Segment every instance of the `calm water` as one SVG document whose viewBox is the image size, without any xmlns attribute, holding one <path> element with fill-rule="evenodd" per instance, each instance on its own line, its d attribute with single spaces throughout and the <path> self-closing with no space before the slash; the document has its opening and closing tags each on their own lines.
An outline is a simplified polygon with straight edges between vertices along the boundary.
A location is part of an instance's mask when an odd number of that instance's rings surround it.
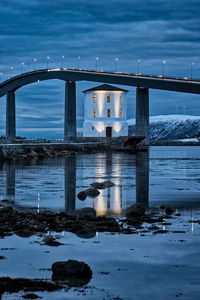
<svg viewBox="0 0 200 300">
<path fill-rule="evenodd" d="M 200 219 L 199 209 L 200 203 L 200 147 L 155 147 L 150 149 L 149 158 L 147 153 L 140 153 L 136 155 L 119 153 L 72 156 L 68 158 L 51 159 L 3 165 L 0 172 L 1 197 L 9 199 L 18 207 L 34 207 L 38 210 L 45 207 L 73 212 L 77 208 L 87 206 L 96 207 L 98 215 L 107 214 L 122 215 L 125 208 L 136 201 L 141 202 L 146 206 L 153 207 L 161 203 L 171 204 L 181 211 L 181 216 L 168 220 L 172 225 L 156 224 L 160 229 L 165 228 L 168 232 L 164 234 L 155 234 L 145 231 L 150 225 L 145 223 L 137 234 L 127 235 L 123 234 L 97 233 L 93 238 L 85 239 L 68 232 L 57 233 L 50 232 L 65 245 L 57 247 L 50 247 L 42 243 L 43 235 L 35 235 L 29 238 L 23 238 L 15 235 L 0 239 L 0 252 L 6 259 L 0 261 L 0 276 L 51 279 L 51 265 L 56 261 L 75 259 L 86 262 L 91 268 L 93 272 L 92 278 L 85 289 L 79 288 L 73 288 L 51 293 L 36 292 L 42 299 L 49 300 L 112 300 L 116 299 L 131 300 L 170 300 L 174 299 L 189 300 L 200 300 L 200 251 L 200 224 L 187 221 Z M 108 180 L 114 181 L 115 186 L 109 189 L 102 190 L 100 195 L 94 199 L 89 198 L 84 201 L 77 200 L 77 193 L 87 187 L 94 181 Z M 2 300 L 22 299 L 23 292 L 16 294 L 4 294 Z"/>
<path fill-rule="evenodd" d="M 4 164 L 0 170 L 0 195 L 1 199 L 7 199 L 13 202 L 14 206 L 19 207 L 34 207 L 38 209 L 46 208 L 56 210 L 64 210 L 68 212 L 72 212 L 76 209 L 88 206 L 94 207 L 99 215 L 107 214 L 118 216 L 122 215 L 126 207 L 137 201 L 142 203 L 147 207 L 155 207 L 161 203 L 173 205 L 177 209 L 181 208 L 196 209 L 200 208 L 200 147 L 151 147 L 149 152 L 141 152 L 136 155 L 127 153 L 109 153 L 87 154 L 54 159 L 34 160 L 22 162 L 17 162 Z M 105 180 L 109 180 L 115 183 L 114 187 L 108 189 L 102 190 L 99 196 L 94 199 L 88 197 L 84 202 L 78 199 L 77 194 L 81 191 L 89 187 L 91 183 L 96 181 L 100 182 Z"/>
</svg>

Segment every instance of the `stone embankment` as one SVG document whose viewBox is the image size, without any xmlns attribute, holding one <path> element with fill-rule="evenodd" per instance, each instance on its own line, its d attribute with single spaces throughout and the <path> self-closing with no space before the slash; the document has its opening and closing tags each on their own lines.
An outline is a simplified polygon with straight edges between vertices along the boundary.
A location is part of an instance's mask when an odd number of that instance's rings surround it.
<svg viewBox="0 0 200 300">
<path fill-rule="evenodd" d="M 52 143 L 50 140 L 45 142 L 38 143 L 38 142 L 32 143 L 34 142 L 23 141 L 13 144 L 0 144 L 0 160 L 15 159 L 38 158 L 48 157 L 63 156 L 71 154 L 86 153 L 104 152 L 111 151 L 127 151 L 136 152 L 136 146 L 143 138 L 132 137 L 132 138 L 126 137 L 128 138 L 96 139 L 84 138 L 82 139 L 78 138 L 71 142 L 56 142 Z"/>
</svg>

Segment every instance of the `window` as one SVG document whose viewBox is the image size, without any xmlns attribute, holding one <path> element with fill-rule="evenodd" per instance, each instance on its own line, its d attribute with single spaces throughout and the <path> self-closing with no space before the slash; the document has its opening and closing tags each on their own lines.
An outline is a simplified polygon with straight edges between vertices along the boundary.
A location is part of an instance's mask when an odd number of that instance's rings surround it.
<svg viewBox="0 0 200 300">
<path fill-rule="evenodd" d="M 123 103 L 123 96 L 124 95 L 120 94 L 120 103 Z"/>
<path fill-rule="evenodd" d="M 110 117 L 111 115 L 110 109 L 107 109 L 107 117 Z"/>
<path fill-rule="evenodd" d="M 110 103 L 110 94 L 107 94 L 107 103 Z"/>
<path fill-rule="evenodd" d="M 93 117 L 96 118 L 96 109 L 94 109 L 93 113 Z"/>
<path fill-rule="evenodd" d="M 120 118 L 124 117 L 123 116 L 123 112 L 121 108 L 120 110 Z"/>
<path fill-rule="evenodd" d="M 96 103 L 96 94 L 94 94 L 93 97 L 93 103 Z"/>
</svg>

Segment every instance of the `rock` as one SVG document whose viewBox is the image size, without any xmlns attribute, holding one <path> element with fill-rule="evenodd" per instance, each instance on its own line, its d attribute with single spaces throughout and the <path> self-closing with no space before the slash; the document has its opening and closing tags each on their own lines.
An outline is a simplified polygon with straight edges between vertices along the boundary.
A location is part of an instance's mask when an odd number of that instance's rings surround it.
<svg viewBox="0 0 200 300">
<path fill-rule="evenodd" d="M 60 242 L 56 241 L 56 240 L 53 236 L 49 235 L 47 235 L 43 240 L 44 243 L 49 246 L 57 246 L 62 245 Z"/>
<path fill-rule="evenodd" d="M 97 197 L 100 193 L 97 189 L 93 188 L 89 188 L 85 190 L 78 193 L 77 197 L 81 200 L 85 200 L 87 196 L 92 197 L 92 198 Z"/>
<path fill-rule="evenodd" d="M 97 189 L 105 189 L 105 185 L 103 183 L 97 182 L 93 182 L 95 183 L 90 184 L 91 186 Z"/>
<path fill-rule="evenodd" d="M 77 211 L 76 212 L 76 217 L 78 221 L 83 220 L 94 220 L 96 217 L 96 213 L 95 209 L 88 207 L 84 208 L 83 208 Z"/>
<path fill-rule="evenodd" d="M 10 206 L 3 206 L 5 207 L 1 207 L 0 210 L 0 215 L 3 214 L 9 214 L 13 212 L 13 208 Z"/>
<path fill-rule="evenodd" d="M 115 184 L 110 181 L 106 181 L 102 182 L 101 183 L 99 182 L 95 182 L 91 184 L 90 185 L 95 188 L 98 189 L 102 189 L 109 188 L 115 185 Z"/>
<path fill-rule="evenodd" d="M 126 217 L 129 219 L 137 217 L 142 217 L 144 215 L 145 211 L 145 209 L 142 204 L 138 203 L 136 203 L 127 208 L 126 213 Z"/>
<path fill-rule="evenodd" d="M 165 206 L 165 213 L 168 215 L 172 214 L 174 212 L 174 208 L 170 206 Z"/>
<path fill-rule="evenodd" d="M 32 293 L 31 294 L 27 294 L 23 296 L 22 297 L 22 298 L 27 299 L 37 299 L 42 298 L 37 295 Z"/>
<path fill-rule="evenodd" d="M 52 278 L 55 282 L 60 283 L 65 283 L 69 286 L 81 286 L 86 284 L 91 280 L 92 276 L 92 272 L 90 268 L 86 263 L 74 260 L 70 260 L 66 261 L 56 262 L 52 265 Z"/>
<path fill-rule="evenodd" d="M 104 181 L 103 183 L 105 187 L 105 188 L 109 188 L 114 186 L 115 184 L 113 182 L 109 181 Z"/>
<path fill-rule="evenodd" d="M 57 284 L 50 282 L 46 280 L 35 279 L 17 278 L 13 279 L 8 277 L 0 277 L 0 298 L 1 300 L 1 295 L 6 292 L 9 293 L 16 293 L 20 291 L 32 292 L 35 291 L 54 291 L 62 289 L 63 287 Z"/>
</svg>

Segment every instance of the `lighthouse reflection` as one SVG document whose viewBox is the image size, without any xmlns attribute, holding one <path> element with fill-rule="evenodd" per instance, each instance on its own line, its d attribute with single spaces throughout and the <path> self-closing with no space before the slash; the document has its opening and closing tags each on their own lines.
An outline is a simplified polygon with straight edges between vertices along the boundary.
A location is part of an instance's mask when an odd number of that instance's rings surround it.
<svg viewBox="0 0 200 300">
<path fill-rule="evenodd" d="M 146 208 L 148 207 L 149 191 L 149 151 L 139 152 L 135 155 L 131 155 L 132 159 L 128 161 L 128 165 L 126 165 L 126 156 L 119 153 L 109 153 L 104 154 L 100 153 L 94 159 L 93 164 L 97 166 L 97 168 L 92 169 L 94 173 L 90 174 L 91 182 L 86 181 L 86 186 L 93 182 L 95 177 L 97 182 L 110 181 L 116 184 L 112 187 L 100 190 L 100 195 L 94 198 L 87 198 L 83 206 L 82 201 L 77 198 L 76 182 L 77 164 L 77 160 L 76 156 L 71 156 L 65 159 L 65 211 L 71 214 L 75 212 L 75 210 L 80 208 L 80 203 L 82 207 L 86 206 L 91 206 L 96 210 L 97 216 L 122 216 L 127 206 L 132 204 L 135 202 L 143 204 Z M 127 203 L 127 198 L 125 186 L 128 179 L 130 182 L 130 177 L 132 181 L 131 187 L 133 192 L 132 197 Z M 83 178 L 88 177 L 83 172 L 89 173 L 91 170 L 83 158 L 82 165 L 82 174 L 78 175 Z M 123 169 L 122 165 L 130 169 L 131 172 L 128 178 Z M 133 172 L 134 168 L 136 172 Z"/>
</svg>

